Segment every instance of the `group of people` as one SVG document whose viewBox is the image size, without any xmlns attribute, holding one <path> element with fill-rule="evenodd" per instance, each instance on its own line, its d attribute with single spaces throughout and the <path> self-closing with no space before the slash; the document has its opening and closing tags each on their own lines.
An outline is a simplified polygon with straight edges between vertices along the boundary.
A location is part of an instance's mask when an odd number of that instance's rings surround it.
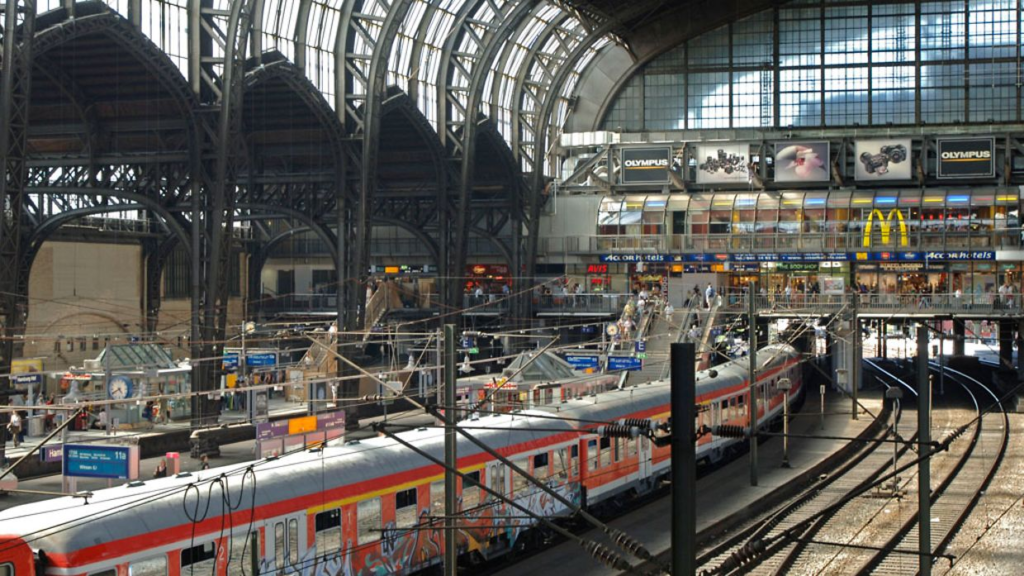
<svg viewBox="0 0 1024 576">
<path fill-rule="evenodd" d="M 695 284 L 687 303 L 691 306 L 701 303 L 704 308 L 710 309 L 714 303 L 717 296 L 717 292 L 714 286 L 709 282 L 703 292 L 698 285 Z"/>
</svg>

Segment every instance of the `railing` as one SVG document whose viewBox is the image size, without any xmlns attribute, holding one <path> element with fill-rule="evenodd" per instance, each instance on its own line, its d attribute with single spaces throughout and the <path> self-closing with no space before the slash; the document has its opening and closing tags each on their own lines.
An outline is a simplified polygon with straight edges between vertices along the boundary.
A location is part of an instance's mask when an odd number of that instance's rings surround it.
<svg viewBox="0 0 1024 576">
<path fill-rule="evenodd" d="M 301 312 L 328 313 L 337 311 L 337 294 L 286 294 L 266 298 L 259 303 L 259 310 L 265 314 L 270 314 L 288 312 Z"/>
<path fill-rule="evenodd" d="M 553 294 L 551 295 L 533 295 L 532 300 L 534 312 L 549 315 L 616 315 L 620 313 L 631 295 L 627 294 L 571 294 L 565 295 Z M 473 294 L 464 294 L 463 299 L 463 309 L 467 314 L 484 315 L 504 314 L 510 310 L 511 298 L 503 294 L 483 294 L 478 296 Z"/>
<path fill-rule="evenodd" d="M 924 250 L 930 251 L 1014 249 L 1022 246 L 1021 228 L 966 231 L 948 230 L 935 231 L 909 230 L 904 238 L 897 226 L 891 229 L 886 243 L 877 224 L 865 243 L 864 230 L 829 233 L 785 233 L 781 232 L 718 234 L 666 235 L 605 235 L 540 238 L 540 250 L 546 254 L 638 252 L 664 253 L 675 252 L 733 252 L 748 253 L 771 252 L 833 252 L 887 250 L 903 251 Z"/>
<path fill-rule="evenodd" d="M 858 312 L 872 314 L 933 314 L 937 313 L 964 314 L 1019 315 L 1022 309 L 1021 295 L 1004 298 L 996 294 L 874 294 L 859 293 L 838 295 L 816 294 L 768 295 L 760 294 L 755 296 L 755 305 L 760 312 L 766 314 L 795 313 L 799 314 L 832 313 L 852 309 L 853 301 L 856 297 Z M 747 308 L 747 296 L 737 293 L 730 293 L 727 305 L 734 311 Z"/>
</svg>

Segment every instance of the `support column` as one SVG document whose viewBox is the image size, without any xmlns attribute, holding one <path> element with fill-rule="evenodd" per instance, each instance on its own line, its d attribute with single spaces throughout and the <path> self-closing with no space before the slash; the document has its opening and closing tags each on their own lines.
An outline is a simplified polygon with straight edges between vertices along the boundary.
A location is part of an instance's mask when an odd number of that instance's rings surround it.
<svg viewBox="0 0 1024 576">
<path fill-rule="evenodd" d="M 672 343 L 671 348 L 671 402 L 673 425 L 671 442 L 672 466 L 672 575 L 688 576 L 695 573 L 696 509 L 696 456 L 694 431 L 695 417 L 695 345 L 691 343 Z"/>
<path fill-rule="evenodd" d="M 965 321 L 956 319 L 953 319 L 953 356 L 961 356 L 965 355 L 965 346 L 966 330 Z"/>
<path fill-rule="evenodd" d="M 928 328 L 919 324 L 917 331 L 917 365 L 918 409 L 918 440 L 920 448 L 920 459 L 918 475 L 919 533 L 919 576 L 930 576 L 932 563 L 931 530 L 931 508 L 930 459 L 925 457 L 931 450 L 930 444 L 931 406 L 931 390 L 928 366 Z"/>
<path fill-rule="evenodd" d="M 9 374 L 12 360 L 21 353 L 21 346 L 15 344 L 14 337 L 23 333 L 27 317 L 28 295 L 28 272 L 25 254 L 27 247 L 23 239 L 28 227 L 24 222 L 23 201 L 27 184 L 27 137 L 32 67 L 31 42 L 34 32 L 36 9 L 36 0 L 4 0 L 2 40 L 3 54 L 0 63 L 0 165 L 3 171 L 0 175 L 0 374 Z M 0 415 L 0 462 L 4 454 L 4 445 L 9 414 L 5 412 Z M 0 404 L 7 404 L 10 398 L 7 394 L 13 387 L 9 378 L 0 378 Z"/>
<path fill-rule="evenodd" d="M 998 323 L 999 354 L 1000 364 L 1000 368 L 1011 368 L 1014 366 L 1013 359 L 1013 338 L 1016 321 L 1005 319 L 1000 319 Z"/>
</svg>

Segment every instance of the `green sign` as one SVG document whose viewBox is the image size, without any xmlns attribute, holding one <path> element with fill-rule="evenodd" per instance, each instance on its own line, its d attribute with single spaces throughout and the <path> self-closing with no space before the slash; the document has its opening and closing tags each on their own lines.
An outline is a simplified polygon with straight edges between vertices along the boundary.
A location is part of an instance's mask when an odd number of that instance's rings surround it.
<svg viewBox="0 0 1024 576">
<path fill-rule="evenodd" d="M 477 347 L 471 347 L 473 348 L 469 348 L 469 354 L 479 354 L 479 348 Z"/>
<path fill-rule="evenodd" d="M 777 265 L 777 270 L 781 272 L 817 272 L 819 268 L 818 263 L 800 263 L 782 262 Z"/>
<path fill-rule="evenodd" d="M 647 359 L 647 353 L 645 352 L 640 352 L 636 354 L 636 358 L 641 359 Z"/>
</svg>

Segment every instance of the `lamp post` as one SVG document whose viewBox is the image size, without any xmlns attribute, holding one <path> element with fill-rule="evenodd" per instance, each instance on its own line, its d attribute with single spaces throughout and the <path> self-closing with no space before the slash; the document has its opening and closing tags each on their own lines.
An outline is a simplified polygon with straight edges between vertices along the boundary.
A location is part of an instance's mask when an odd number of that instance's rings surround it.
<svg viewBox="0 0 1024 576">
<path fill-rule="evenodd" d="M 782 468 L 791 468 L 788 456 L 789 446 L 788 438 L 789 430 L 789 394 L 792 387 L 791 379 L 783 378 L 778 381 L 778 388 L 784 392 L 784 402 L 783 409 L 784 413 L 783 426 L 783 453 Z"/>
<path fill-rule="evenodd" d="M 241 351 L 239 357 L 238 363 L 239 376 L 243 385 L 247 386 L 246 396 L 247 414 L 247 418 L 250 423 L 256 423 L 255 390 L 247 383 L 247 373 L 246 335 L 254 332 L 256 327 L 255 322 L 249 321 L 243 323 L 241 329 Z"/>
</svg>

